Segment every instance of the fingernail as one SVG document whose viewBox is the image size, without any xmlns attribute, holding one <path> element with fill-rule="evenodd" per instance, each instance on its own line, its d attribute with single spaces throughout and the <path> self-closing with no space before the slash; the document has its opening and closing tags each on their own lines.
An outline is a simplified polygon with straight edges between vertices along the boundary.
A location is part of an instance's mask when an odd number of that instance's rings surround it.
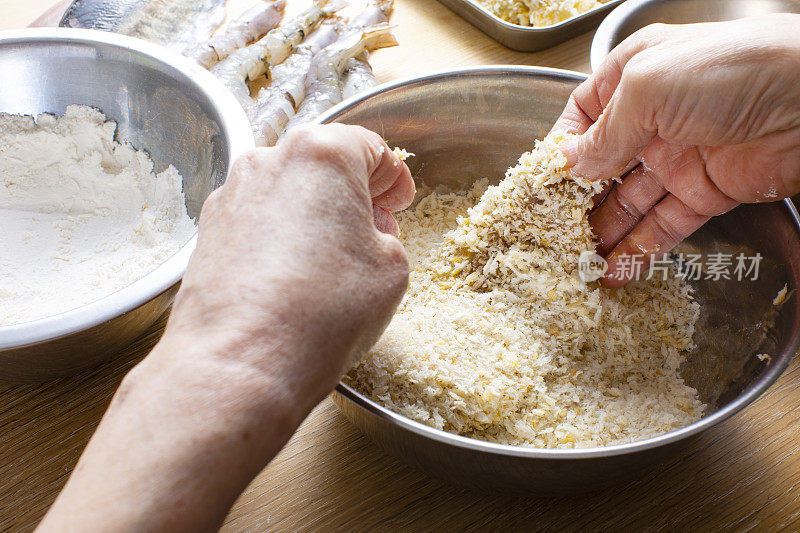
<svg viewBox="0 0 800 533">
<path fill-rule="evenodd" d="M 607 267 L 604 277 L 600 281 L 601 285 L 608 288 L 614 288 L 622 286 L 631 281 L 631 278 L 620 271 L 620 266 L 618 260 L 621 254 L 616 250 L 606 257 Z"/>
<path fill-rule="evenodd" d="M 399 227 L 397 221 L 389 211 L 377 205 L 373 205 L 373 214 L 374 222 L 378 230 L 396 237 L 399 235 Z"/>
</svg>

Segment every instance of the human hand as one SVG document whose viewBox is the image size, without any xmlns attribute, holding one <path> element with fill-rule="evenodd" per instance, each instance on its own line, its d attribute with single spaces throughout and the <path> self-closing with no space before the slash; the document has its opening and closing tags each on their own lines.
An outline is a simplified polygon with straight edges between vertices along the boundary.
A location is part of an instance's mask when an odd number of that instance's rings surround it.
<svg viewBox="0 0 800 533">
<path fill-rule="evenodd" d="M 126 376 L 67 484 L 40 527 L 41 531 L 102 531 L 112 519 L 117 530 L 216 530 L 240 492 L 280 449 L 311 409 L 331 390 L 352 359 L 377 340 L 407 288 L 408 270 L 404 249 L 396 238 L 377 229 L 397 229 L 389 211 L 405 208 L 413 199 L 414 185 L 407 167 L 391 152 L 379 136 L 355 125 L 297 127 L 278 148 L 257 149 L 244 155 L 236 163 L 226 183 L 209 197 L 201 212 L 199 237 L 164 335 L 152 352 Z"/>
<path fill-rule="evenodd" d="M 574 92 L 554 128 L 582 134 L 563 148 L 574 174 L 589 178 L 608 179 L 622 175 L 622 183 L 613 186 L 589 218 L 598 238 L 598 253 L 607 257 L 609 268 L 603 283 L 614 287 L 630 281 L 618 270 L 620 256 L 651 255 L 667 252 L 711 218 L 744 203 L 774 201 L 800 192 L 800 29 L 800 16 L 783 14 L 719 23 L 670 26 L 655 24 L 637 32 L 615 48 L 597 71 Z"/>
<path fill-rule="evenodd" d="M 300 409 L 309 409 L 333 388 L 350 363 L 378 340 L 407 287 L 408 265 L 401 243 L 389 233 L 397 233 L 396 222 L 389 212 L 406 208 L 414 198 L 414 184 L 409 171 L 377 134 L 356 126 L 330 125 L 304 127 L 292 130 L 280 147 L 254 150 L 238 159 L 225 185 L 213 193 L 205 203 L 199 222 L 199 239 L 174 306 L 165 337 L 177 336 L 258 369 L 282 385 L 292 397 L 301 397 Z"/>
</svg>

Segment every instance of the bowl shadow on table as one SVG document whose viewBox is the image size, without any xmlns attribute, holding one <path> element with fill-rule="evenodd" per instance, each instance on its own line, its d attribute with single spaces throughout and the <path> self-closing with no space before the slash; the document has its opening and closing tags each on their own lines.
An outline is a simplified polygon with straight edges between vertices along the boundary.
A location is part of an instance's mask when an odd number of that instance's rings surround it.
<svg viewBox="0 0 800 533">
<path fill-rule="evenodd" d="M 726 510 L 722 509 L 716 497 L 733 494 L 759 467 L 752 459 L 763 446 L 751 438 L 735 418 L 698 437 L 673 459 L 654 468 L 647 475 L 600 492 L 558 497 L 533 497 L 493 490 L 463 489 L 432 478 L 388 456 L 355 430 L 340 413 L 335 413 L 309 446 L 299 450 L 289 448 L 290 458 L 300 455 L 302 463 L 308 465 L 326 465 L 323 482 L 314 482 L 312 475 L 302 472 L 292 486 L 302 488 L 287 501 L 275 495 L 289 488 L 283 483 L 276 485 L 269 468 L 264 474 L 264 481 L 252 489 L 251 505 L 235 509 L 226 530 L 244 530 L 260 521 L 254 515 L 269 514 L 268 530 L 290 526 L 296 530 L 312 530 L 322 527 L 355 531 L 426 530 L 435 527 L 446 530 L 520 528 L 527 530 L 584 530 L 601 521 L 608 527 L 642 524 L 651 530 L 665 529 L 701 518 L 711 523 L 725 519 Z M 724 457 L 737 457 L 740 462 L 749 463 L 740 476 L 729 476 L 730 463 Z M 691 513 L 676 509 L 677 503 L 689 500 L 705 502 Z"/>
</svg>

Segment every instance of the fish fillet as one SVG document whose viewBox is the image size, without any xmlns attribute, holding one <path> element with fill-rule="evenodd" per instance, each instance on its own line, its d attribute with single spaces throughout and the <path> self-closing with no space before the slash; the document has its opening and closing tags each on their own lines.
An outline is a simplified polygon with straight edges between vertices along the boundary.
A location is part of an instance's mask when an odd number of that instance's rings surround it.
<svg viewBox="0 0 800 533">
<path fill-rule="evenodd" d="M 60 26 L 108 31 L 144 39 L 170 48 L 179 53 L 208 40 L 214 32 L 224 21 L 226 14 L 225 0 L 75 0 L 68 8 L 61 21 Z"/>
</svg>

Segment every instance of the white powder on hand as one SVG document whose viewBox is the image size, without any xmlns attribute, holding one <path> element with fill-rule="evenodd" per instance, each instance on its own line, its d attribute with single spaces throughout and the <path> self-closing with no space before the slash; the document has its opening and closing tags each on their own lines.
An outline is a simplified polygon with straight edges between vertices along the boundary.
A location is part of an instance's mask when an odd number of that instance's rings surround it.
<svg viewBox="0 0 800 533">
<path fill-rule="evenodd" d="M 114 141 L 116 123 L 105 120 L 103 113 L 85 106 L 69 106 L 63 118 L 45 114 L 38 117 L 0 114 L 0 273 L 0 326 L 20 323 L 61 313 L 102 298 L 142 278 L 174 253 L 194 235 L 197 228 L 186 212 L 180 173 L 172 166 L 157 175 L 153 173 L 153 164 L 145 152 Z"/>
</svg>

